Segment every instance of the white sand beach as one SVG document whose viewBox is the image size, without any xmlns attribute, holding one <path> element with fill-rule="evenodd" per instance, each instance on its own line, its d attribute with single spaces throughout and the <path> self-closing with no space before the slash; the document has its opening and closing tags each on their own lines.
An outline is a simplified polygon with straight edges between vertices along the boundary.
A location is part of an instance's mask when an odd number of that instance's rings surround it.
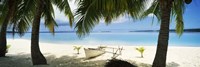
<svg viewBox="0 0 200 67">
<path fill-rule="evenodd" d="M 73 46 L 75 45 L 71 45 L 66 43 L 61 44 L 49 43 L 41 43 L 40 41 L 40 47 L 41 51 L 47 59 L 48 65 L 33 66 L 36 67 L 103 67 L 107 60 L 112 58 L 112 54 L 108 53 L 106 53 L 100 56 L 89 60 L 85 60 L 85 54 L 83 48 L 96 47 L 101 46 L 97 44 L 95 45 L 86 45 L 78 44 L 76 45 L 80 45 L 83 47 L 80 51 L 80 54 L 78 55 L 77 56 L 76 51 L 73 50 Z M 7 54 L 7 57 L 3 58 L 0 58 L 0 67 L 32 67 L 30 52 L 30 40 L 20 39 L 8 39 L 8 44 L 12 45 L 11 46 Z M 200 67 L 200 47 L 175 47 L 170 46 L 168 49 L 167 62 L 167 67 Z M 140 58 L 140 53 L 134 49 L 137 47 L 140 47 L 138 46 L 131 46 L 123 45 L 125 46 L 120 46 L 124 48 L 123 52 L 122 50 L 122 55 L 119 56 L 118 59 L 126 60 L 134 64 L 136 64 L 140 67 L 151 67 L 155 54 L 156 50 L 156 47 L 154 46 L 145 46 L 143 47 L 147 50 L 144 51 L 144 58 Z M 105 45 L 103 46 L 114 47 L 118 47 L 118 45 L 113 46 L 109 45 Z"/>
</svg>

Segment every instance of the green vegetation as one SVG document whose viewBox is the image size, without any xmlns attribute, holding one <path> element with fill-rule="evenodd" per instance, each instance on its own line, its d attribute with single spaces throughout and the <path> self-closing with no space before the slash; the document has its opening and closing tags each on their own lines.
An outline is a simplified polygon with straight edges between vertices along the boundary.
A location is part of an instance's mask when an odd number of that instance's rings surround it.
<svg viewBox="0 0 200 67">
<path fill-rule="evenodd" d="M 180 36 L 182 35 L 184 28 L 184 22 L 183 15 L 186 4 L 189 4 L 193 1 L 191 0 L 153 0 L 153 2 L 151 6 L 145 11 L 144 12 L 142 16 L 143 18 L 148 16 L 150 14 L 154 14 L 154 15 L 158 20 L 160 23 L 160 30 L 158 38 L 157 48 L 155 57 L 153 62 L 152 67 L 166 67 L 166 61 L 168 45 L 169 37 L 170 22 L 175 19 L 172 18 L 175 18 L 176 27 L 175 30 L 176 28 L 176 33 Z M 154 17 L 153 18 L 154 20 Z M 161 59 L 163 60 L 160 60 Z"/>
<path fill-rule="evenodd" d="M 83 46 L 72 46 L 75 48 L 73 49 L 77 51 L 77 54 L 81 54 L 79 52 L 82 47 Z"/>
<path fill-rule="evenodd" d="M 33 65 L 36 65 L 47 64 L 45 57 L 44 57 L 40 51 L 39 44 L 39 39 L 40 21 L 42 17 L 44 20 L 44 24 L 49 30 L 51 32 L 54 34 L 54 28 L 57 27 L 56 21 L 53 19 L 55 18 L 53 5 L 54 5 L 69 18 L 70 26 L 72 26 L 72 24 L 74 17 L 71 11 L 70 7 L 68 3 L 68 0 L 4 0 L 3 4 L 0 5 L 0 30 L 0 40 L 0 57 L 5 57 L 7 39 L 6 41 L 6 34 L 7 28 L 11 28 L 13 33 L 13 36 L 16 32 L 21 36 L 23 36 L 25 32 L 29 30 L 30 27 L 32 27 L 31 44 L 31 54 Z"/>
<path fill-rule="evenodd" d="M 153 2 L 147 10 L 142 7 L 147 5 L 146 0 L 104 0 L 85 0 L 78 2 L 79 4 L 79 6 L 76 12 L 77 13 L 76 15 L 81 18 L 80 19 L 79 18 L 75 28 L 78 30 L 76 31 L 80 37 L 86 35 L 90 33 L 91 29 L 93 29 L 94 26 L 99 23 L 99 20 L 103 17 L 106 23 L 106 24 L 110 24 L 112 20 L 124 15 L 124 14 L 128 14 L 129 15 L 134 19 L 141 19 L 146 17 L 150 14 L 154 14 L 160 22 L 161 23 L 160 28 L 160 32 L 159 32 L 157 48 L 156 55 L 153 63 L 153 67 L 165 67 L 166 65 L 166 60 L 168 44 L 169 36 L 169 30 L 170 20 L 172 20 L 172 18 L 175 18 L 176 26 L 176 33 L 181 36 L 183 32 L 184 27 L 183 16 L 185 5 L 190 3 L 193 1 L 191 0 L 153 0 Z M 138 17 L 140 13 L 142 17 Z M 120 6 L 117 5 L 121 4 L 120 5 Z M 164 60 L 159 60 L 162 59 Z"/>
<path fill-rule="evenodd" d="M 141 58 L 143 58 L 143 54 L 145 49 L 144 47 L 139 47 L 135 49 L 141 53 Z"/>
<path fill-rule="evenodd" d="M 181 36 L 184 28 L 183 15 L 185 7 L 186 4 L 190 4 L 193 0 L 153 0 L 153 2 L 149 9 L 146 10 L 144 6 L 148 5 L 146 4 L 147 0 L 77 0 L 78 6 L 75 16 L 77 17 L 76 21 L 77 20 L 75 28 L 77 33 L 79 37 L 89 34 L 94 27 L 96 25 L 97 25 L 102 18 L 104 19 L 106 24 L 110 24 L 111 23 L 113 19 L 117 19 L 118 17 L 126 15 L 130 15 L 133 19 L 139 19 L 147 17 L 150 14 L 154 14 L 160 22 L 161 23 L 160 28 L 160 32 L 159 32 L 157 48 L 156 55 L 152 67 L 165 67 L 166 65 L 166 59 L 168 46 L 169 36 L 170 20 L 172 20 L 172 18 L 175 18 L 176 26 L 176 30 L 177 34 Z M 28 30 L 28 28 L 32 26 L 31 45 L 31 54 L 33 65 L 36 65 L 47 64 L 45 58 L 40 51 L 39 44 L 39 38 L 40 22 L 41 18 L 44 18 L 44 23 L 46 27 L 50 30 L 50 32 L 54 33 L 54 29 L 57 25 L 55 20 L 54 19 L 54 11 L 53 4 L 67 16 L 68 16 L 70 22 L 70 26 L 73 26 L 72 25 L 74 18 L 67 0 L 4 0 L 3 4 L 1 5 L 0 6 L 0 14 L 0 23 L 1 27 L 0 36 L 0 57 L 5 57 L 6 48 L 6 35 L 7 27 L 11 26 L 12 28 L 13 26 L 13 32 L 17 31 L 21 35 Z M 76 47 L 76 49 L 78 53 L 81 48 L 82 47 Z M 144 14 L 141 18 L 140 16 L 139 18 L 140 14 Z M 145 13 L 140 13 L 143 12 Z"/>
<path fill-rule="evenodd" d="M 32 18 L 31 19 L 32 13 L 30 11 L 32 7 L 30 5 L 26 5 L 34 2 L 27 0 L 5 0 L 2 2 L 4 3 L 0 5 L 0 26 L 1 24 L 0 31 L 0 40 L 1 38 L 0 42 L 1 46 L 0 44 L 0 57 L 5 57 L 6 47 L 7 41 L 6 34 L 7 28 L 11 28 L 12 29 L 13 37 L 16 32 L 17 32 L 18 35 L 19 33 L 19 36 L 23 36 L 24 34 L 24 32 L 28 31 L 29 27 L 30 27 Z"/>
<path fill-rule="evenodd" d="M 56 27 L 58 26 L 55 20 L 54 14 L 54 10 L 53 5 L 54 5 L 62 12 L 64 12 L 65 16 L 68 16 L 70 25 L 72 26 L 72 23 L 74 18 L 70 9 L 70 7 L 68 3 L 68 0 L 33 0 L 33 1 L 37 1 L 32 3 L 34 4 L 31 4 L 36 6 L 32 9 L 34 9 L 34 13 L 33 18 L 34 16 L 32 23 L 33 23 L 32 25 L 31 42 L 31 54 L 33 65 L 38 65 L 47 64 L 46 58 L 43 55 L 40 50 L 39 45 L 39 40 L 40 22 L 41 18 L 44 18 L 44 25 L 48 28 L 50 32 L 54 34 L 55 30 L 55 26 Z M 28 1 L 32 1 L 32 0 L 28 0 Z"/>
<path fill-rule="evenodd" d="M 10 44 L 6 46 L 6 53 L 8 53 L 8 49 L 12 46 Z"/>
<path fill-rule="evenodd" d="M 143 5 L 147 3 L 147 1 L 145 0 L 81 0 L 77 0 L 79 6 L 78 7 L 75 16 L 77 16 L 76 20 L 77 20 L 75 28 L 78 35 L 80 37 L 88 35 L 97 24 L 99 24 L 100 21 L 103 17 L 103 20 L 107 25 L 112 23 L 112 20 L 117 19 L 119 17 L 127 15 L 131 16 L 131 18 L 136 19 L 140 18 L 139 17 L 139 14 L 143 11 L 146 5 Z"/>
</svg>

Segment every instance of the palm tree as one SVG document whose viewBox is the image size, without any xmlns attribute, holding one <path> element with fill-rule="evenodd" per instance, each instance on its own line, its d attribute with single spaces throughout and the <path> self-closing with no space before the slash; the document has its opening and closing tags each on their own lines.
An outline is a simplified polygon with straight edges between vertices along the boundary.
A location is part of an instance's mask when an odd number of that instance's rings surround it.
<svg viewBox="0 0 200 67">
<path fill-rule="evenodd" d="M 159 35 L 157 49 L 155 59 L 153 65 L 153 67 L 165 67 L 166 63 L 167 50 L 168 46 L 169 34 L 169 27 L 170 17 L 171 15 L 176 17 L 176 21 L 177 23 L 176 28 L 176 32 L 180 35 L 182 34 L 183 30 L 183 17 L 182 17 L 184 6 L 185 5 L 184 2 L 185 1 L 186 4 L 189 4 L 192 0 L 155 0 L 153 4 L 146 12 L 153 11 L 152 13 L 161 21 L 161 25 Z M 107 0 L 107 1 L 100 2 L 97 0 L 93 1 L 86 1 L 82 0 L 84 1 L 79 2 L 80 7 L 79 7 L 76 15 L 77 15 L 79 19 L 76 25 L 77 30 L 78 28 L 77 32 L 80 36 L 83 35 L 85 35 L 90 32 L 91 29 L 99 22 L 99 18 L 102 18 L 102 15 L 106 15 L 104 14 L 110 15 L 109 12 L 109 10 L 111 10 L 115 8 L 110 6 L 114 6 L 111 4 L 109 6 L 102 2 L 112 3 L 116 3 Z M 121 13 L 120 9 L 122 9 L 118 7 L 117 9 L 118 9 L 111 13 L 112 15 L 113 13 L 115 17 L 120 15 L 123 11 Z M 103 16 L 106 21 L 106 19 L 110 20 L 113 19 L 113 15 L 109 16 Z M 132 17 L 136 17 L 136 20 L 139 12 L 132 12 L 134 14 L 131 14 Z M 105 8 L 110 8 L 107 10 L 103 9 L 94 9 L 100 7 L 105 7 L 105 6 L 103 6 L 101 5 L 106 5 L 106 6 L 107 7 Z M 144 3 L 138 3 L 135 5 L 144 5 Z M 122 3 L 120 6 L 123 6 L 123 3 L 124 2 L 119 2 Z M 132 6 L 136 4 L 128 4 Z M 145 12 L 144 14 L 148 15 L 149 14 Z M 99 4 L 95 3 L 95 1 L 99 3 L 101 4 Z M 128 6 L 124 6 L 126 8 Z M 126 9 L 126 10 L 130 10 L 130 9 Z M 120 4 L 116 4 L 117 5 L 119 5 Z M 131 3 L 130 1 L 129 3 Z M 133 10 L 131 9 L 133 11 L 135 10 Z M 152 10 L 149 10 L 150 9 Z M 102 13 L 101 11 L 102 10 Z M 118 11 L 119 10 L 119 13 Z"/>
<path fill-rule="evenodd" d="M 136 48 L 137 51 L 141 53 L 141 58 L 143 58 L 143 54 L 145 50 L 145 48 L 143 47 L 140 47 Z"/>
<path fill-rule="evenodd" d="M 13 17 L 13 19 L 12 19 L 10 24 L 9 25 L 10 28 L 12 28 L 13 37 L 14 36 L 16 32 L 21 38 L 25 33 L 25 31 L 26 33 L 29 29 L 32 23 L 33 15 L 33 11 L 36 11 L 33 9 L 31 9 L 35 7 L 36 6 L 30 4 L 34 2 L 33 0 L 29 1 L 30 0 L 18 0 L 17 6 L 18 5 L 15 15 Z"/>
<path fill-rule="evenodd" d="M 35 13 L 32 27 L 31 42 L 31 53 L 32 61 L 33 65 L 46 64 L 47 64 L 47 62 L 45 58 L 42 54 L 39 48 L 39 35 L 40 23 L 40 19 L 44 8 L 44 4 L 43 1 L 45 0 L 39 0 L 35 3 L 37 4 L 36 7 L 36 15 Z"/>
<path fill-rule="evenodd" d="M 75 21 L 77 22 L 75 28 L 77 29 L 77 33 L 79 37 L 81 37 L 89 34 L 95 25 L 97 25 L 101 19 L 104 19 L 106 24 L 110 24 L 112 20 L 118 18 L 120 16 L 126 15 L 127 12 L 133 19 L 137 19 L 139 15 L 139 11 L 140 13 L 144 8 L 145 5 L 142 5 L 146 3 L 146 0 L 77 0 L 79 6 L 76 12 L 75 17 L 79 20 Z"/>
<path fill-rule="evenodd" d="M 81 54 L 79 53 L 81 48 L 83 47 L 81 46 L 72 46 L 75 48 L 73 49 L 77 51 L 77 54 Z"/>
<path fill-rule="evenodd" d="M 30 26 L 32 19 L 33 18 L 34 18 L 33 23 L 32 30 L 33 30 L 32 34 L 31 47 L 31 52 L 32 60 L 34 65 L 42 64 L 46 64 L 46 60 L 40 51 L 39 46 L 39 32 L 40 18 L 43 17 L 44 17 L 45 21 L 45 25 L 49 28 L 50 32 L 54 33 L 54 26 L 56 26 L 56 23 L 53 17 L 53 9 L 52 5 L 53 3 L 57 6 L 58 6 L 61 11 L 64 11 L 65 15 L 67 15 L 70 19 L 70 25 L 72 26 L 73 19 L 74 19 L 68 3 L 68 0 L 50 0 L 52 1 L 46 0 L 41 0 L 43 1 L 35 0 L 20 0 L 13 2 L 13 0 L 6 0 L 3 5 L 0 5 L 1 8 L 4 8 L 2 9 L 0 9 L 0 21 L 2 25 L 1 31 L 3 31 L 1 37 L 5 37 L 0 39 L 2 39 L 0 42 L 3 43 L 5 43 L 0 46 L 1 54 L 3 54 L 4 57 L 5 55 L 3 46 L 6 46 L 6 32 L 8 24 L 9 21 L 13 22 L 9 24 L 12 28 L 13 34 L 17 32 L 20 36 L 23 36 L 24 34 L 24 32 L 28 31 L 28 29 Z M 8 4 L 9 6 L 7 6 Z M 7 8 L 9 7 L 9 9 Z M 37 9 L 34 9 L 35 8 Z M 33 16 L 34 15 L 36 16 Z"/>
<path fill-rule="evenodd" d="M 166 59 L 168 46 L 169 34 L 169 27 L 171 15 L 172 16 L 176 18 L 176 30 L 177 34 L 181 36 L 183 32 L 184 27 L 183 18 L 184 9 L 185 3 L 187 4 L 191 3 L 192 0 L 154 0 L 154 1 L 151 7 L 146 11 L 144 13 L 142 16 L 143 17 L 147 16 L 148 14 L 153 13 L 158 19 L 161 23 L 159 35 L 158 40 L 157 49 L 153 64 L 153 67 L 165 67 L 166 65 Z"/>
<path fill-rule="evenodd" d="M 34 17 L 32 28 L 31 43 L 31 54 L 33 65 L 47 64 L 45 57 L 43 56 L 39 48 L 39 35 L 40 25 L 40 21 L 41 17 L 44 17 L 45 23 L 45 24 L 48 28 L 50 31 L 50 32 L 54 33 L 54 27 L 57 26 L 57 25 L 54 19 L 53 15 L 54 15 L 52 3 L 53 5 L 53 3 L 59 7 L 59 9 L 65 12 L 65 15 L 69 15 L 67 16 L 70 17 L 70 24 L 72 25 L 73 20 L 73 16 L 68 3 L 68 0 L 36 0 L 36 11 Z M 62 8 L 63 7 L 65 8 Z"/>
<path fill-rule="evenodd" d="M 29 10 L 27 10 L 27 7 L 29 8 L 33 6 L 28 5 L 28 6 L 25 7 L 24 5 L 26 4 L 30 4 L 30 2 L 28 1 L 19 0 L 15 1 L 15 0 L 14 1 L 10 0 L 5 0 L 1 6 L 0 4 L 0 6 L 2 9 L 0 11 L 0 22 L 2 26 L 1 27 L 1 32 L 0 39 L 1 37 L 0 44 L 1 42 L 0 48 L 1 46 L 0 51 L 1 49 L 0 53 L 2 57 L 5 56 L 4 50 L 7 42 L 6 41 L 6 31 L 8 26 L 8 28 L 10 27 L 14 28 L 12 29 L 13 31 L 13 36 L 15 32 L 15 31 L 21 36 L 25 35 L 24 34 L 24 32 L 28 31 L 28 30 L 30 23 L 31 17 L 29 16 L 31 16 L 29 12 Z"/>
<path fill-rule="evenodd" d="M 6 34 L 7 28 L 9 21 L 13 18 L 14 12 L 16 9 L 16 2 L 18 1 L 14 0 L 5 0 L 4 4 L 3 2 L 4 5 L 2 6 L 4 6 L 2 11 L 0 12 L 2 12 L 0 16 L 0 21 L 2 24 L 1 23 L 2 27 L 1 25 L 0 39 L 0 57 L 5 57 L 6 51 L 6 43 L 7 45 Z"/>
</svg>

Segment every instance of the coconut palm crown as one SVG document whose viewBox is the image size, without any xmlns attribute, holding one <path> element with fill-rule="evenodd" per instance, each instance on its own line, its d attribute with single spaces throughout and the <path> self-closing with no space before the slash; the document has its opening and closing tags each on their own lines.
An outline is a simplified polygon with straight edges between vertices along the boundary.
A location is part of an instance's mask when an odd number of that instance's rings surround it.
<svg viewBox="0 0 200 67">
<path fill-rule="evenodd" d="M 79 0 L 75 1 L 78 2 L 78 8 L 75 14 L 75 18 L 76 16 L 77 20 L 75 20 L 76 24 L 75 28 L 77 31 L 77 35 L 78 33 L 79 37 L 84 36 L 89 34 L 95 25 L 99 24 L 99 21 L 103 19 L 105 19 L 104 20 L 106 24 L 110 24 L 112 20 L 118 18 L 120 16 L 129 15 L 134 19 L 138 19 L 139 15 L 139 13 L 143 10 L 146 5 L 142 5 L 144 4 L 148 1 L 146 0 Z"/>
</svg>

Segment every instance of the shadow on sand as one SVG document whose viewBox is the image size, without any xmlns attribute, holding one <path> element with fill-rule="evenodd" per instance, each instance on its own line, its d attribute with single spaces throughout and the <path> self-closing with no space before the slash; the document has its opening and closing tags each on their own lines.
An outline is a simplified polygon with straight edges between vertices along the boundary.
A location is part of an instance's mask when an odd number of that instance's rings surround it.
<svg viewBox="0 0 200 67">
<path fill-rule="evenodd" d="M 75 56 L 68 56 L 66 55 L 58 58 L 54 55 L 49 54 L 45 54 L 46 60 L 47 58 L 48 65 L 37 65 L 33 66 L 31 60 L 31 56 L 30 54 L 22 53 L 18 53 L 18 55 L 13 55 L 11 54 L 6 57 L 0 57 L 0 67 L 104 67 L 104 66 L 108 60 L 97 60 L 93 61 L 89 60 L 85 60 L 85 58 L 78 58 Z M 126 61 L 130 62 L 130 63 L 138 66 L 139 67 L 151 67 L 151 65 L 150 64 L 138 63 L 134 62 L 136 61 L 127 60 Z M 170 67 L 177 67 L 180 65 L 178 64 L 177 64 L 173 62 L 174 63 L 171 63 L 167 66 Z M 171 65 L 173 66 L 170 66 Z"/>
<path fill-rule="evenodd" d="M 168 62 L 166 67 L 179 67 L 180 65 L 174 62 L 170 62 L 169 64 Z"/>
</svg>

